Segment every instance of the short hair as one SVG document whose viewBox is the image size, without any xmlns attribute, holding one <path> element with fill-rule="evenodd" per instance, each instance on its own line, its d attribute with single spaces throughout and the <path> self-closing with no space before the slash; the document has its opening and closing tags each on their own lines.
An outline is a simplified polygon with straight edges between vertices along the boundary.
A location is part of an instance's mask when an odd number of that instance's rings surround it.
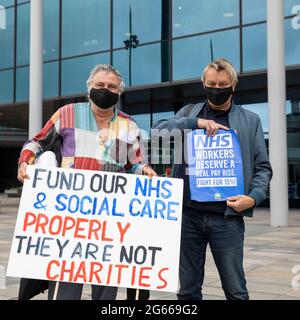
<svg viewBox="0 0 300 320">
<path fill-rule="evenodd" d="M 237 73 L 232 64 L 227 60 L 223 58 L 221 58 L 216 60 L 215 60 L 206 66 L 203 71 L 201 78 L 201 81 L 204 82 L 205 80 L 205 76 L 207 71 L 212 68 L 219 72 L 221 71 L 225 71 L 228 75 L 230 79 L 233 84 L 236 84 L 238 81 Z"/>
<path fill-rule="evenodd" d="M 88 91 L 89 91 L 90 87 L 90 85 L 95 76 L 97 72 L 102 71 L 111 72 L 115 74 L 116 76 L 120 81 L 120 86 L 121 92 L 123 92 L 125 87 L 125 84 L 123 78 L 119 72 L 115 68 L 108 64 L 97 64 L 91 71 L 89 77 L 86 83 Z"/>
</svg>

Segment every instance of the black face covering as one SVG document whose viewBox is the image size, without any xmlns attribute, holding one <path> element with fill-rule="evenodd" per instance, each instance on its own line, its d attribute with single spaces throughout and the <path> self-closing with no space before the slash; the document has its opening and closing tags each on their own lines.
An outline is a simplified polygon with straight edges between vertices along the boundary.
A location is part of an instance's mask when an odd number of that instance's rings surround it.
<svg viewBox="0 0 300 320">
<path fill-rule="evenodd" d="M 230 97 L 233 93 L 233 87 L 221 88 L 219 88 L 207 87 L 205 85 L 204 90 L 205 92 L 209 101 L 213 104 L 216 105 L 223 105 Z"/>
<path fill-rule="evenodd" d="M 119 94 L 117 93 L 111 92 L 110 90 L 103 88 L 105 89 L 98 89 L 92 88 L 90 92 L 90 98 L 93 102 L 95 104 L 100 108 L 103 109 L 107 109 L 113 106 L 118 102 Z"/>
</svg>

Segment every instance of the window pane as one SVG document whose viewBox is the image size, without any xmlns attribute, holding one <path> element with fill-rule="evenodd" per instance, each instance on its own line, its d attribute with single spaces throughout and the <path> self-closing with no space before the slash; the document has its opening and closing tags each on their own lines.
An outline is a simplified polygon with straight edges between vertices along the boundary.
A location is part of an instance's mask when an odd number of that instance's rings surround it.
<svg viewBox="0 0 300 320">
<path fill-rule="evenodd" d="M 43 97 L 46 98 L 58 96 L 58 65 L 57 61 L 52 63 L 47 63 L 43 65 Z M 20 67 L 22 68 L 17 68 L 17 72 L 16 87 L 17 85 L 16 100 L 17 102 L 22 101 L 29 101 L 29 67 Z"/>
<path fill-rule="evenodd" d="M 109 56 L 108 52 L 103 54 L 92 55 L 88 56 L 79 58 L 63 60 L 62 63 L 62 95 L 68 95 L 76 93 L 83 93 L 87 92 L 86 84 L 86 80 L 88 79 L 91 69 L 97 64 L 104 63 L 109 63 Z"/>
<path fill-rule="evenodd" d="M 29 67 L 20 67 L 22 68 L 17 68 L 16 75 L 16 101 L 19 102 L 28 101 L 29 99 Z"/>
<path fill-rule="evenodd" d="M 293 22 L 294 21 L 291 19 L 285 20 L 285 40 L 286 44 L 285 53 L 285 57 L 286 65 L 289 65 L 300 64 L 300 40 L 299 42 L 300 36 L 300 19 L 299 22 L 299 27 L 298 29 L 294 28 L 296 27 L 292 24 Z"/>
<path fill-rule="evenodd" d="M 0 29 L 0 42 L 1 46 L 0 53 L 0 68 L 5 68 L 14 66 L 13 65 L 13 58 L 14 52 L 13 54 L 14 46 L 14 8 L 10 8 L 5 10 L 6 15 L 5 20 L 4 29 Z M 5 9 L 0 9 L 0 13 Z M 0 23 L 1 25 L 1 20 Z"/>
<path fill-rule="evenodd" d="M 267 65 L 267 59 L 266 36 L 266 24 L 262 24 L 243 28 L 243 64 L 244 62 L 243 70 L 246 71 L 262 69 L 266 69 Z"/>
<path fill-rule="evenodd" d="M 43 94 L 44 98 L 57 97 L 58 95 L 58 65 L 57 61 L 52 63 L 45 63 L 43 66 Z"/>
<path fill-rule="evenodd" d="M 142 1 L 140 0 L 114 0 L 113 4 L 113 48 L 124 47 L 124 41 L 128 39 L 130 32 L 129 22 L 130 20 L 130 6 L 131 8 L 131 12 L 132 34 L 137 35 L 140 43 L 142 43 L 159 40 L 161 39 L 162 27 L 162 5 L 161 0 Z"/>
<path fill-rule="evenodd" d="M 116 68 L 120 71 L 123 76 L 127 86 L 130 86 L 129 79 L 129 75 L 131 72 L 131 85 L 139 85 L 153 83 L 161 83 L 161 43 L 157 44 L 137 47 L 136 49 L 132 49 L 131 62 L 131 70 L 129 70 L 130 66 L 130 50 L 118 50 L 113 53 L 113 63 Z"/>
<path fill-rule="evenodd" d="M 233 64 L 237 71 L 239 71 L 239 29 L 226 31 L 199 36 L 177 40 L 173 42 L 173 79 L 176 80 L 196 77 L 200 77 L 204 67 L 214 59 L 222 57 L 227 59 Z"/>
<path fill-rule="evenodd" d="M 44 20 L 43 25 L 43 34 L 44 38 L 43 45 L 43 57 L 44 61 L 50 60 L 58 58 L 58 44 L 59 22 L 59 0 L 44 0 L 43 3 Z"/>
<path fill-rule="evenodd" d="M 0 94 L 0 104 L 10 103 L 13 102 L 13 70 L 9 70 L 5 71 L 1 71 L 0 74 L 0 89 L 1 87 Z"/>
<path fill-rule="evenodd" d="M 246 24 L 259 21 L 262 21 L 266 20 L 266 10 L 267 12 L 266 0 L 243 0 L 243 24 Z M 300 6 L 299 0 L 284 0 L 285 12 L 285 16 L 290 16 L 295 14 L 296 12 L 296 6 Z"/>
<path fill-rule="evenodd" d="M 243 105 L 243 109 L 244 108 L 253 112 L 257 114 L 260 118 L 262 124 L 263 132 L 267 134 L 269 133 L 269 129 L 268 110 L 268 103 L 258 103 L 256 104 L 251 104 Z"/>
<path fill-rule="evenodd" d="M 132 115 L 138 126 L 141 131 L 142 137 L 143 140 L 145 141 L 149 139 L 150 127 L 150 113 L 145 113 L 143 114 L 132 114 Z"/>
<path fill-rule="evenodd" d="M 203 0 L 173 0 L 173 37 L 203 32 L 212 30 L 221 29 L 227 27 L 234 26 L 239 24 L 239 0 L 225 0 L 221 1 L 217 0 L 209 0 L 211 1 Z"/>
<path fill-rule="evenodd" d="M 109 49 L 109 0 L 89 0 L 85 1 L 79 0 L 63 0 L 62 5 L 62 53 L 63 57 L 71 56 L 105 50 Z"/>
<path fill-rule="evenodd" d="M 26 4 L 24 5 L 18 6 L 17 15 L 17 65 L 22 65 L 29 64 L 29 57 L 30 35 L 30 4 Z"/>
<path fill-rule="evenodd" d="M 0 8 L 2 6 L 6 7 L 9 6 L 14 5 L 14 0 L 0 0 Z"/>
<path fill-rule="evenodd" d="M 243 0 L 242 8 L 243 18 L 242 17 L 243 24 L 254 23 L 252 22 L 262 21 L 266 20 L 266 9 L 267 11 L 266 4 L 266 0 Z"/>
<path fill-rule="evenodd" d="M 58 0 L 44 0 L 43 13 L 44 11 L 43 34 L 44 38 L 43 45 L 43 57 L 45 61 L 52 59 L 56 59 L 58 56 L 58 26 L 59 4 Z M 18 6 L 18 10 L 17 17 L 18 15 L 17 28 L 17 65 L 24 65 L 29 64 L 30 40 L 30 3 Z"/>
<path fill-rule="evenodd" d="M 265 133 L 265 137 L 268 135 L 269 131 L 269 109 L 267 101 L 266 103 L 260 103 L 243 105 L 243 109 L 244 108 L 253 112 L 259 115 L 262 124 L 263 132 Z M 293 113 L 292 108 L 292 104 L 294 104 L 294 108 L 296 109 L 296 113 L 299 113 L 299 105 L 300 107 L 299 101 L 286 101 L 286 114 L 290 114 Z M 288 128 L 289 126 L 289 121 L 288 123 Z"/>
<path fill-rule="evenodd" d="M 298 11 L 300 11 L 299 6 L 300 8 L 300 4 L 299 0 L 286 0 L 284 1 L 285 7 L 285 16 L 290 16 L 295 14 L 298 7 Z"/>
</svg>

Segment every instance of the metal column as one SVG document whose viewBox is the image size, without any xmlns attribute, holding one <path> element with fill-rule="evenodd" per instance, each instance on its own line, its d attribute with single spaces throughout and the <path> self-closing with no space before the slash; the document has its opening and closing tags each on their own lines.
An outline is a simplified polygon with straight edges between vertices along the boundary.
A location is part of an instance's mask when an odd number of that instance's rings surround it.
<svg viewBox="0 0 300 320">
<path fill-rule="evenodd" d="M 29 138 L 31 138 L 41 129 L 42 125 L 43 97 L 43 0 L 31 0 L 30 9 L 30 69 L 29 102 Z"/>
<path fill-rule="evenodd" d="M 267 46 L 268 68 L 268 91 L 269 113 L 269 151 L 270 159 L 273 170 L 273 176 L 270 188 L 270 199 L 271 225 L 279 227 L 288 225 L 288 177 L 287 152 L 286 106 L 285 48 L 284 25 L 284 0 L 267 0 Z"/>
</svg>

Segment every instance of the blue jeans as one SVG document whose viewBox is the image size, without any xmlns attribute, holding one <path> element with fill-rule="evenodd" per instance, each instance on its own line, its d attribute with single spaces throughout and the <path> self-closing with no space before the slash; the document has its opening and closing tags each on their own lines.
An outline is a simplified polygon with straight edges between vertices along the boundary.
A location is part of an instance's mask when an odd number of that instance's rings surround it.
<svg viewBox="0 0 300 320">
<path fill-rule="evenodd" d="M 202 300 L 202 288 L 204 277 L 204 269 L 207 243 L 209 244 L 213 257 L 219 273 L 225 295 L 227 299 L 236 299 L 247 300 L 249 299 L 243 267 L 243 247 L 245 227 L 243 217 L 235 216 L 226 216 L 222 214 L 196 212 L 196 210 L 184 208 L 183 213 L 181 240 L 180 265 L 179 271 L 180 285 L 180 289 L 177 296 L 179 300 Z"/>
</svg>

